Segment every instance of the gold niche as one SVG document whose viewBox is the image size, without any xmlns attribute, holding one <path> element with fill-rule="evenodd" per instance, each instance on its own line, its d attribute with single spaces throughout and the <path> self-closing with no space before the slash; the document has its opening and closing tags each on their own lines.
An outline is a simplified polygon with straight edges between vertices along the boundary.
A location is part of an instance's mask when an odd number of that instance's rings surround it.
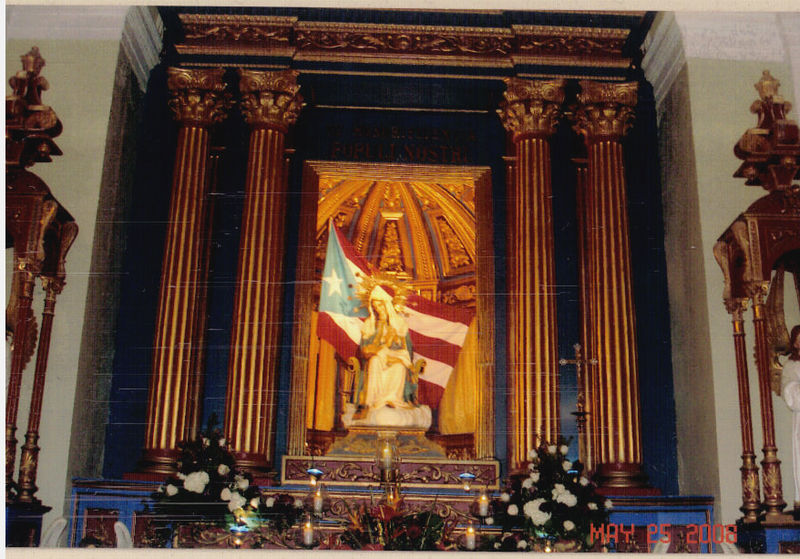
<svg viewBox="0 0 800 559">
<path fill-rule="evenodd" d="M 337 438 L 346 434 L 338 420 L 337 371 L 344 365 L 338 362 L 330 345 L 316 337 L 316 313 L 327 238 L 327 223 L 332 219 L 359 252 L 379 271 L 397 276 L 423 297 L 440 302 L 475 308 L 478 313 L 440 406 L 438 429 L 443 436 L 457 436 L 470 441 L 464 457 L 477 458 L 493 456 L 492 382 L 494 357 L 491 336 L 477 337 L 476 331 L 488 332 L 493 310 L 493 299 L 479 294 L 492 293 L 493 273 L 491 254 L 491 188 L 489 168 L 473 167 L 351 163 L 310 161 L 305 164 L 303 185 L 307 207 L 303 207 L 299 247 L 315 247 L 298 253 L 298 283 L 301 287 L 296 294 L 296 321 L 289 453 L 303 455 L 308 447 L 321 454 Z"/>
</svg>

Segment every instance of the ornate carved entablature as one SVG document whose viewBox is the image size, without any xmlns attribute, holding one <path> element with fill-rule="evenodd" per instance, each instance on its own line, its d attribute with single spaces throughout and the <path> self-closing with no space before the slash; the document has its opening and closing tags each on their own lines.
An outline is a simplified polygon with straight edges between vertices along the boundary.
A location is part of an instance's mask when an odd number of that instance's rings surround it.
<svg viewBox="0 0 800 559">
<path fill-rule="evenodd" d="M 61 134 L 62 125 L 52 108 L 42 103 L 41 93 L 49 88 L 48 82 L 40 73 L 46 62 L 40 55 L 38 48 L 34 46 L 29 52 L 21 56 L 22 69 L 8 80 L 13 92 L 6 99 L 6 166 L 18 168 L 28 167 L 38 162 L 50 162 L 52 155 L 62 155 L 61 151 L 52 139 Z"/>
<path fill-rule="evenodd" d="M 759 116 L 757 126 L 746 131 L 734 147 L 734 154 L 744 161 L 733 176 L 746 179 L 747 186 L 760 186 L 769 191 L 791 189 L 793 179 L 800 178 L 800 136 L 797 123 L 785 117 L 792 105 L 777 93 L 780 82 L 765 70 L 760 81 L 755 86 L 761 97 L 751 105 L 750 110 Z"/>
<path fill-rule="evenodd" d="M 630 31 L 626 29 L 588 27 L 569 27 L 530 25 L 512 25 L 516 47 L 514 54 L 515 60 L 532 59 L 540 60 L 544 58 L 552 62 L 567 62 L 577 56 L 591 60 L 593 64 L 626 67 L 630 65 L 632 59 L 624 54 L 624 47 Z"/>
<path fill-rule="evenodd" d="M 512 50 L 512 32 L 506 29 L 486 28 L 394 25 L 310 22 L 299 22 L 296 31 L 296 46 L 298 51 L 303 53 L 316 51 L 360 54 L 369 53 L 388 55 L 396 54 L 409 55 L 454 55 L 488 57 L 507 56 Z"/>
<path fill-rule="evenodd" d="M 287 65 L 287 58 L 305 62 L 340 63 L 343 59 L 356 64 L 414 64 L 421 70 L 443 66 L 509 68 L 517 66 L 541 75 L 559 75 L 586 76 L 589 72 L 577 68 L 604 68 L 614 69 L 617 74 L 633 64 L 640 30 L 650 25 L 646 12 L 622 12 L 607 14 L 542 12 L 536 20 L 509 12 L 506 17 L 494 17 L 489 26 L 473 25 L 470 15 L 436 13 L 420 20 L 425 25 L 374 11 L 358 22 L 336 20 L 336 16 L 322 18 L 299 10 L 296 15 L 271 14 L 269 9 L 244 11 L 233 8 L 209 9 L 200 14 L 191 8 L 161 8 L 167 12 L 176 12 L 175 16 L 166 15 L 167 26 L 176 25 L 176 51 L 180 57 L 191 57 L 192 63 L 221 64 L 219 57 L 238 56 L 253 57 L 252 65 L 264 68 Z M 501 12 L 492 12 L 492 16 L 506 16 Z"/>
<path fill-rule="evenodd" d="M 180 54 L 260 55 L 273 54 L 291 55 L 294 51 L 292 43 L 293 29 L 297 21 L 296 17 L 246 15 L 180 13 L 179 17 L 184 33 L 184 39 L 176 47 Z"/>
</svg>

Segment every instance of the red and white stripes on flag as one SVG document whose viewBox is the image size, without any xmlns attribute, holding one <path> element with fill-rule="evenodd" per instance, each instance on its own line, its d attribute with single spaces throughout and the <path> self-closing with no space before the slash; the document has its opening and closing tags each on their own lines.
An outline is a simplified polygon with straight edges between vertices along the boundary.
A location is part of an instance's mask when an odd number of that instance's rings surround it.
<svg viewBox="0 0 800 559">
<path fill-rule="evenodd" d="M 457 361 L 474 314 L 471 310 L 436 303 L 412 293 L 407 299 L 406 319 L 409 329 L 413 351 L 412 360 L 425 359 L 426 365 L 423 375 L 419 377 L 418 399 L 421 404 L 437 407 Z M 358 355 L 362 323 L 367 314 L 366 309 L 359 309 L 356 289 L 359 275 L 371 275 L 372 271 L 366 259 L 360 255 L 344 236 L 331 223 L 320 300 L 320 311 L 318 319 L 318 335 L 333 345 L 337 353 L 344 359 Z"/>
<path fill-rule="evenodd" d="M 437 408 L 461 350 L 474 313 L 463 309 L 433 302 L 412 293 L 407 300 L 407 321 L 412 341 L 413 361 L 423 359 L 427 362 L 423 375 L 419 377 L 418 398 L 420 403 Z"/>
</svg>

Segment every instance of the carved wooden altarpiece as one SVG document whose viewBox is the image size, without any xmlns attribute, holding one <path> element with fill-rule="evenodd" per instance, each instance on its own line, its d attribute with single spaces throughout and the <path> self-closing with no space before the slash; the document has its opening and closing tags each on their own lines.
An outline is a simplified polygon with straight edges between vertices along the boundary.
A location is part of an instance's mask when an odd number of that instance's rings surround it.
<svg viewBox="0 0 800 559">
<path fill-rule="evenodd" d="M 800 204 L 800 185 L 794 182 L 800 177 L 800 140 L 797 123 L 786 116 L 792 106 L 778 94 L 779 82 L 766 71 L 756 85 L 760 98 L 752 104 L 750 111 L 758 115 L 758 124 L 745 132 L 734 148 L 735 155 L 744 161 L 733 176 L 746 179 L 746 185 L 763 187 L 769 194 L 757 200 L 730 225 L 713 249 L 724 276 L 723 301 L 732 318 L 739 393 L 743 456 L 742 473 L 743 511 L 747 522 L 755 522 L 764 511 L 768 520 L 773 523 L 786 520 L 778 454 L 775 438 L 772 391 L 780 388 L 780 364 L 778 357 L 788 351 L 788 334 L 785 323 L 783 285 L 785 272 L 793 273 L 796 286 L 800 289 Z M 752 306 L 764 456 L 762 462 L 763 503 L 759 491 L 759 471 L 755 458 L 743 315 L 748 306 Z"/>
<path fill-rule="evenodd" d="M 66 283 L 65 259 L 79 229 L 71 215 L 53 196 L 45 182 L 26 169 L 38 162 L 51 162 L 51 156 L 62 154 L 52 139 L 61 133 L 62 125 L 52 108 L 42 103 L 41 93 L 49 87 L 44 77 L 39 74 L 45 63 L 36 46 L 21 57 L 22 69 L 9 80 L 12 90 L 6 101 L 6 247 L 13 249 L 13 273 L 9 299 L 6 309 L 6 337 L 11 341 L 11 364 L 8 378 L 6 406 L 6 476 L 7 546 L 28 546 L 38 544 L 42 514 L 50 510 L 35 497 L 40 448 L 38 443 L 50 342 L 56 299 Z M 36 356 L 27 429 L 19 458 L 19 476 L 14 476 L 18 442 L 16 438 L 18 412 L 25 369 L 35 352 Z M 36 279 L 41 281 L 45 299 L 41 325 L 37 325 L 32 307 L 35 296 Z"/>
</svg>

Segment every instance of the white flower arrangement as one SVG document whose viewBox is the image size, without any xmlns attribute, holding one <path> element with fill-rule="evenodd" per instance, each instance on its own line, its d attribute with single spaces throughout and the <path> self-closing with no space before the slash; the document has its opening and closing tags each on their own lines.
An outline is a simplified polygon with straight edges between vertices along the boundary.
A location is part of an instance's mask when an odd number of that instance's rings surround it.
<svg viewBox="0 0 800 559">
<path fill-rule="evenodd" d="M 566 456 L 570 450 L 568 444 L 560 442 L 556 444 L 543 444 L 529 454 L 530 462 L 526 468 L 528 475 L 518 477 L 509 490 L 502 492 L 493 506 L 495 524 L 502 528 L 501 549 L 511 551 L 517 546 L 517 541 L 526 542 L 518 547 L 542 552 L 560 539 L 577 543 L 578 549 L 587 549 L 589 544 L 587 540 L 592 523 L 596 526 L 607 522 L 607 511 L 611 503 L 595 493 L 595 487 L 586 476 L 581 475 L 583 467 L 580 462 L 574 462 Z M 514 534 L 513 538 L 505 535 L 508 531 Z"/>
<path fill-rule="evenodd" d="M 533 481 L 530 476 L 522 482 L 522 487 L 526 489 L 527 489 L 531 488 L 534 482 Z"/>
<path fill-rule="evenodd" d="M 246 490 L 249 486 L 249 481 L 248 479 L 241 476 L 236 476 L 236 487 L 241 490 Z"/>
<path fill-rule="evenodd" d="M 237 492 L 232 492 L 230 500 L 228 504 L 228 509 L 232 512 L 243 507 L 247 503 L 247 499 L 243 496 Z"/>
<path fill-rule="evenodd" d="M 187 475 L 182 486 L 188 491 L 190 491 L 195 493 L 202 494 L 210 480 L 209 474 L 204 471 L 196 471 Z"/>
<path fill-rule="evenodd" d="M 219 431 L 213 428 L 217 419 L 212 416 L 206 430 L 193 440 L 179 443 L 181 454 L 176 464 L 177 471 L 175 475 L 164 482 L 163 489 L 153 494 L 155 512 L 166 518 L 195 519 L 214 522 L 231 521 L 230 512 L 237 522 L 258 517 L 261 509 L 260 492 L 257 487 L 250 485 L 249 476 L 235 469 L 235 461 Z"/>
</svg>

